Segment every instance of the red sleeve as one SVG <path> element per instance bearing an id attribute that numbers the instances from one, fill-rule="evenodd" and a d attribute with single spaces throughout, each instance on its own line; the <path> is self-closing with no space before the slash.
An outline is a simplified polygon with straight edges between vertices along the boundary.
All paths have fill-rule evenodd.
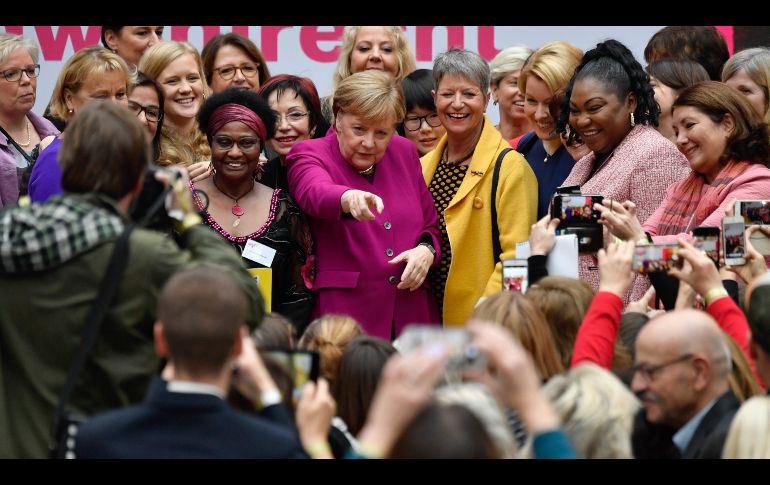
<path id="1" fill-rule="evenodd" d="M 580 363 L 586 361 L 595 363 L 607 369 L 611 369 L 614 352 L 615 340 L 619 329 L 623 305 L 623 300 L 613 293 L 601 291 L 596 294 L 585 316 L 578 331 L 572 357 L 571 368 Z"/>
<path id="2" fill-rule="evenodd" d="M 722 330 L 734 339 L 743 352 L 747 360 L 758 383 L 762 386 L 763 381 L 757 372 L 756 364 L 750 355 L 748 343 L 748 332 L 750 331 L 746 317 L 731 297 L 724 297 L 712 302 L 705 310 L 715 319 Z"/>

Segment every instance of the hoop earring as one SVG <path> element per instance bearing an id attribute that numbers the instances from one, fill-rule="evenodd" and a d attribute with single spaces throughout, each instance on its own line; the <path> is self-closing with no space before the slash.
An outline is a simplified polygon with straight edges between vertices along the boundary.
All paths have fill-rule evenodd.
<path id="1" fill-rule="evenodd" d="M 631 127 L 634 127 L 635 125 L 634 114 L 632 111 L 630 114 L 630 121 Z"/>

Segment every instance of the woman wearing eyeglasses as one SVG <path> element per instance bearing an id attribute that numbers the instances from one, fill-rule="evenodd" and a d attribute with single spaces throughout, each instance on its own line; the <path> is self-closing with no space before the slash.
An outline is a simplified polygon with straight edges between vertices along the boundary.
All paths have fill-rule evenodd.
<path id="1" fill-rule="evenodd" d="M 270 76 L 269 69 L 262 54 L 255 44 L 248 37 L 235 33 L 228 33 L 215 36 L 206 44 L 201 54 L 206 79 L 214 94 L 231 87 L 251 90 L 257 93 L 262 85 Z"/>
<path id="2" fill-rule="evenodd" d="M 128 107 L 131 112 L 135 114 L 146 128 L 152 140 L 153 150 L 153 160 L 157 161 L 160 151 L 160 137 L 162 129 L 164 97 L 162 89 L 152 78 L 139 71 L 136 76 L 136 80 L 132 84 L 129 96 Z"/>
<path id="3" fill-rule="evenodd" d="M 259 155 L 266 141 L 273 136 L 275 128 L 275 116 L 267 102 L 257 94 L 249 90 L 228 89 L 214 95 L 204 103 L 198 116 L 198 121 L 212 148 L 213 175 L 198 182 L 190 182 L 191 189 L 204 191 L 206 198 L 195 192 L 195 200 L 205 224 L 221 235 L 242 256 L 244 264 L 250 268 L 270 268 L 272 287 L 272 311 L 290 318 L 300 336 L 307 324 L 313 301 L 311 292 L 307 287 L 308 270 L 312 265 L 310 232 L 297 206 L 284 190 L 270 188 L 255 181 L 255 173 L 258 169 Z"/>
<path id="4" fill-rule="evenodd" d="M 414 143 L 420 156 L 424 155 L 433 150 L 446 132 L 437 113 L 432 93 L 435 88 L 435 83 L 431 69 L 419 69 L 405 77 L 401 82 L 406 104 L 406 113 L 404 121 L 398 128 L 398 133 Z"/>
<path id="5" fill-rule="evenodd" d="M 260 89 L 260 95 L 267 100 L 276 117 L 275 136 L 268 141 L 268 145 L 277 155 L 271 159 L 263 166 L 259 179 L 261 183 L 273 188 L 280 188 L 288 192 L 288 181 L 285 160 L 292 147 L 301 141 L 325 136 L 330 125 L 321 114 L 320 100 L 315 86 L 309 78 L 282 74 L 270 78 Z"/>
<path id="6" fill-rule="evenodd" d="M 32 112 L 36 97 L 37 77 L 40 71 L 38 60 L 38 46 L 31 40 L 20 36 L 8 34 L 0 34 L 0 127 L 3 131 L 0 135 L 0 207 L 16 203 L 20 193 L 22 175 L 27 168 L 38 156 L 40 139 L 60 133 L 52 123 Z M 27 194 L 25 189 L 21 195 Z"/>

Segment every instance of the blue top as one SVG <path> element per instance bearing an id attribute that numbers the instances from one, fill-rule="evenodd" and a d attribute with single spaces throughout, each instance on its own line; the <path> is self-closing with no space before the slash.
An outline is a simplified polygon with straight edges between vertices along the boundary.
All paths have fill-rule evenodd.
<path id="1" fill-rule="evenodd" d="M 522 137 L 516 148 L 528 161 L 538 181 L 538 209 L 537 216 L 538 220 L 546 215 L 553 195 L 570 173 L 576 162 L 562 144 L 551 156 L 547 156 L 542 140 L 537 137 L 534 131 Z"/>
<path id="2" fill-rule="evenodd" d="M 64 193 L 61 185 L 62 173 L 58 160 L 58 156 L 61 146 L 61 138 L 56 137 L 40 154 L 31 172 L 28 189 L 29 195 L 32 202 L 37 202 L 41 203 L 47 201 L 51 196 Z"/>

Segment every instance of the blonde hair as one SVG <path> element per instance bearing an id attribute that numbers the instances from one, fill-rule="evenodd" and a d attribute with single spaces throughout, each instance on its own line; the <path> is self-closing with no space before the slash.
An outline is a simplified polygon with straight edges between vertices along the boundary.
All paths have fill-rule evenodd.
<path id="1" fill-rule="evenodd" d="M 395 79 L 398 83 L 411 73 L 416 70 L 416 63 L 414 55 L 401 28 L 397 26 L 382 26 L 390 36 L 394 44 L 394 51 L 398 61 Z M 351 56 L 352 52 L 355 47 L 355 42 L 358 32 L 364 26 L 347 26 L 344 30 L 340 52 L 337 65 L 333 79 L 333 84 L 336 89 L 342 81 L 353 74 L 351 70 Z"/>
<path id="2" fill-rule="evenodd" d="M 534 50 L 522 44 L 518 44 L 504 49 L 497 54 L 490 63 L 491 86 L 497 86 L 502 79 L 510 73 L 523 68 L 525 63 Z"/>
<path id="3" fill-rule="evenodd" d="M 491 321 L 500 325 L 508 330 L 532 356 L 537 371 L 541 379 L 546 380 L 559 373 L 564 371 L 564 367 L 560 360 L 551 330 L 543 315 L 533 302 L 518 292 L 504 291 L 489 297 L 474 310 L 472 318 Z"/>
<path id="4" fill-rule="evenodd" d="M 340 110 L 344 111 L 359 117 L 366 121 L 373 121 L 393 118 L 394 123 L 400 123 L 405 115 L 405 100 L 401 84 L 382 71 L 371 70 L 357 73 L 350 76 L 341 82 L 334 95 L 332 108 L 335 118 Z"/>
<path id="5" fill-rule="evenodd" d="M 58 76 L 49 105 L 48 113 L 65 121 L 69 121 L 74 113 L 70 113 L 66 103 L 65 96 L 66 91 L 76 94 L 83 86 L 88 78 L 93 75 L 98 76 L 108 72 L 118 71 L 124 74 L 126 79 L 126 92 L 134 81 L 132 73 L 127 63 L 121 57 L 105 48 L 97 46 L 92 46 L 80 50 L 67 61 Z"/>
<path id="6" fill-rule="evenodd" d="M 38 64 L 39 54 L 39 49 L 37 44 L 34 40 L 18 35 L 6 33 L 0 33 L 0 63 L 5 62 L 10 55 L 17 49 L 23 49 L 27 51 L 35 64 Z"/>
<path id="7" fill-rule="evenodd" d="M 320 375 L 329 381 L 331 388 L 335 389 L 341 359 L 345 349 L 350 342 L 357 337 L 364 335 L 363 329 L 355 319 L 347 315 L 327 314 L 311 322 L 306 329 L 298 343 L 298 348 L 317 351 L 320 355 Z"/>
<path id="8" fill-rule="evenodd" d="M 161 130 L 160 149 L 158 164 L 163 166 L 180 164 L 187 166 L 211 157 L 211 151 L 206 137 L 196 123 L 190 133 L 180 133 L 172 128 L 169 123 L 165 123 Z M 189 43 L 168 41 L 157 43 L 145 51 L 138 64 L 138 70 L 157 80 L 165 68 L 178 58 L 188 54 L 194 58 L 203 87 L 202 91 L 204 99 L 211 93 L 203 69 L 201 57 L 196 48 Z M 166 103 L 172 102 L 166 97 Z"/>
<path id="9" fill-rule="evenodd" d="M 722 70 L 722 82 L 725 82 L 735 75 L 739 70 L 744 70 L 750 79 L 756 83 L 761 88 L 765 98 L 765 113 L 758 113 L 765 123 L 770 123 L 770 50 L 766 47 L 754 47 L 737 52 L 726 61 Z"/>
<path id="10" fill-rule="evenodd" d="M 721 331 L 722 338 L 729 352 L 731 361 L 730 371 L 727 377 L 728 383 L 731 390 L 741 403 L 750 398 L 761 394 L 761 389 L 754 376 L 747 359 L 742 350 L 730 335 L 723 331 Z"/>
<path id="11" fill-rule="evenodd" d="M 520 73 L 518 84 L 521 91 L 525 94 L 528 75 L 533 74 L 544 82 L 552 94 L 566 87 L 583 57 L 583 53 L 580 49 L 569 43 L 561 41 L 555 41 L 542 46 L 532 54 Z"/>
<path id="12" fill-rule="evenodd" d="M 766 396 L 755 396 L 743 403 L 735 415 L 726 438 L 721 458 L 730 459 L 770 459 L 770 399 Z"/>
<path id="13" fill-rule="evenodd" d="M 608 371 L 592 363 L 583 363 L 565 373 L 554 377 L 544 385 L 543 392 L 549 399 L 562 421 L 562 425 L 576 450 L 583 458 L 591 459 L 624 458 L 633 458 L 631 438 L 635 416 L 641 407 L 640 401 L 621 381 Z M 531 454 L 531 436 L 525 448 L 527 454 Z"/>

